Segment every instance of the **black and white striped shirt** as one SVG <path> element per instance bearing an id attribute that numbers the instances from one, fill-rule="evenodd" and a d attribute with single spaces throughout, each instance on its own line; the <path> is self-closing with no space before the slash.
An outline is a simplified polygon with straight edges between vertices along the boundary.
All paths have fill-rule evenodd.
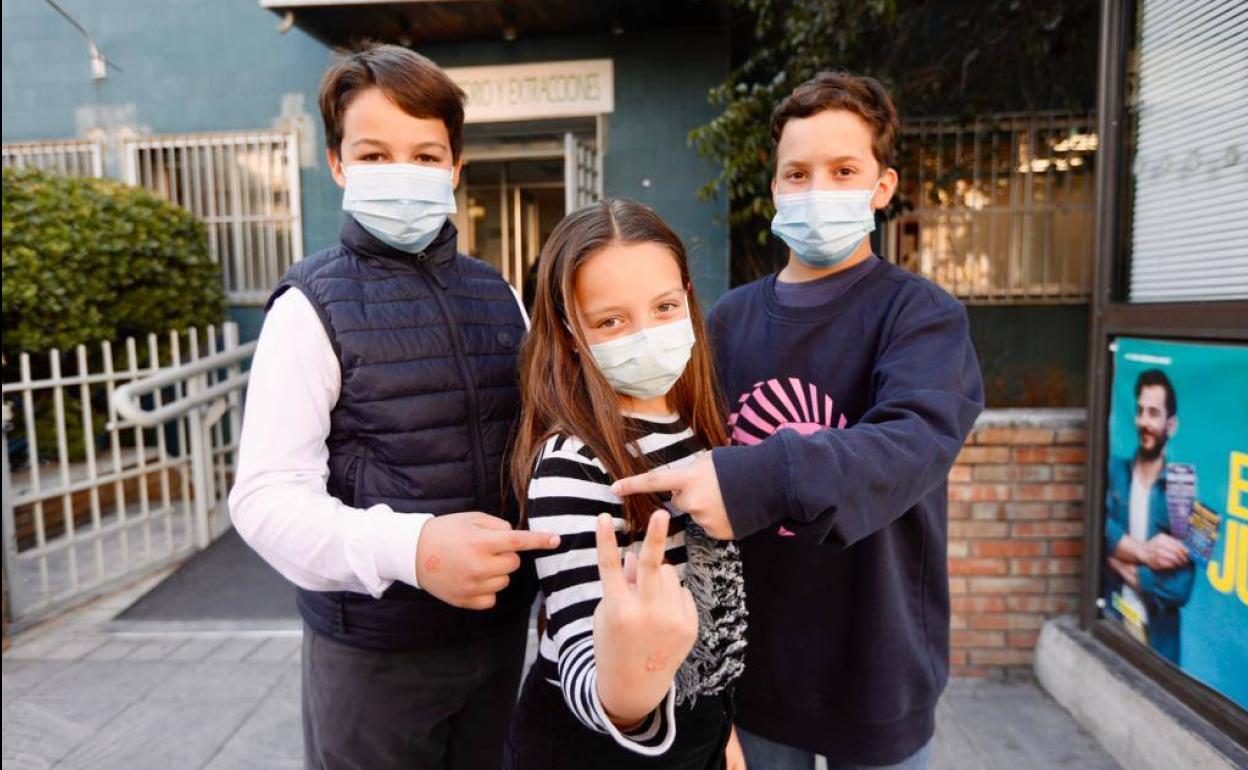
<path id="1" fill-rule="evenodd" d="M 604 512 L 612 515 L 621 549 L 638 551 L 641 544 L 627 531 L 620 498 L 609 489 L 613 480 L 591 451 L 576 437 L 556 436 L 547 441 L 538 456 L 525 507 L 529 529 L 560 534 L 560 547 L 535 559 L 548 620 L 534 669 L 548 682 L 561 688 L 567 708 L 588 728 L 611 735 L 619 745 L 640 754 L 654 756 L 664 753 L 676 738 L 675 706 L 701 695 L 721 691 L 740 674 L 744 652 L 744 600 L 736 545 L 709 540 L 685 514 L 672 515 L 666 547 L 666 561 L 673 565 L 699 605 L 699 641 L 675 680 L 690 692 L 678 692 L 675 683 L 661 704 L 639 726 L 625 733 L 611 724 L 597 695 L 597 671 L 593 652 L 592 615 L 603 593 L 598 571 L 595 534 L 597 516 Z M 650 467 L 679 468 L 708 451 L 679 417 L 628 417 L 639 436 L 630 447 L 644 455 Z M 701 591 L 694 590 L 687 574 L 690 546 L 705 557 L 698 559 Z"/>

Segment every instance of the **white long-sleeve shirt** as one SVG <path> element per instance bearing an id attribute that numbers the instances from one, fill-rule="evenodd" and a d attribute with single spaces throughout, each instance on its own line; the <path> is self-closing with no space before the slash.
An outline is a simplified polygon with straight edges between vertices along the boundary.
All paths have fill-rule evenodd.
<path id="1" fill-rule="evenodd" d="M 382 503 L 362 510 L 345 505 L 327 492 L 330 418 L 341 390 L 341 369 L 323 325 L 307 297 L 293 287 L 278 297 L 266 316 L 252 364 L 239 447 L 236 480 L 228 500 L 232 523 L 245 541 L 286 578 L 304 589 L 319 591 L 351 591 L 379 597 L 396 579 L 418 588 L 416 557 L 421 531 L 432 515 L 418 512 L 397 512 Z"/>

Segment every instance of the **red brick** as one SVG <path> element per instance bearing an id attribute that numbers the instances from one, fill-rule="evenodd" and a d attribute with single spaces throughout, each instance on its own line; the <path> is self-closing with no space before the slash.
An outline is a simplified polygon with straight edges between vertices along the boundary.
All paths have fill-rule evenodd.
<path id="1" fill-rule="evenodd" d="M 977 502 L 972 504 L 971 511 L 971 516 L 973 520 L 992 521 L 1002 519 L 1003 505 L 997 502 Z"/>
<path id="2" fill-rule="evenodd" d="M 1079 600 L 1077 595 L 1051 595 L 1037 596 L 1020 595 L 1006 597 L 1007 609 L 1013 612 L 1032 613 L 1036 618 L 1044 615 L 1068 613 L 1077 610 Z"/>
<path id="3" fill-rule="evenodd" d="M 1082 465 L 1052 465 L 1052 479 L 1061 482 L 1077 482 L 1081 483 L 1086 481 L 1086 467 Z M 1024 466 L 1027 467 L 1046 467 L 1044 466 Z"/>
<path id="4" fill-rule="evenodd" d="M 1053 518 L 1052 504 L 1045 502 L 1012 502 L 1005 505 L 1005 518 L 1013 520 L 1045 520 Z"/>
<path id="5" fill-rule="evenodd" d="M 1053 556 L 1064 557 L 1078 557 L 1083 555 L 1084 551 L 1084 542 L 1080 539 L 1071 539 L 1069 540 L 1055 540 L 1050 543 L 1050 551 Z"/>
<path id="6" fill-rule="evenodd" d="M 1008 649 L 973 649 L 969 651 L 971 663 L 975 665 L 1006 666 L 1028 666 L 1032 664 L 1034 656 L 1032 650 Z"/>
<path id="7" fill-rule="evenodd" d="M 971 545 L 971 554 L 978 557 L 1023 556 L 1042 556 L 1046 554 L 1048 544 L 1040 540 L 976 540 Z"/>
<path id="8" fill-rule="evenodd" d="M 1048 590 L 1050 593 L 1061 594 L 1079 595 L 1081 587 L 1081 579 L 1078 577 L 1050 577 L 1048 580 Z M 1081 566 L 1081 560 L 1072 560 L 1077 564 Z"/>
<path id="9" fill-rule="evenodd" d="M 1039 464 L 1025 465 L 1013 466 L 1020 469 L 1020 478 L 1022 481 L 1037 482 L 1047 482 L 1053 480 L 1053 475 L 1052 466 Z"/>
<path id="10" fill-rule="evenodd" d="M 949 661 L 951 666 L 959 666 L 964 665 L 967 659 L 967 650 L 951 649 Z"/>
<path id="11" fill-rule="evenodd" d="M 1079 559 L 1065 558 L 1043 558 L 1033 559 L 1021 558 L 1010 560 L 1009 571 L 1011 575 L 1026 575 L 1063 576 L 1079 574 L 1081 563 Z"/>
<path id="12" fill-rule="evenodd" d="M 969 502 L 951 501 L 948 504 L 948 517 L 952 520 L 969 519 L 971 510 Z"/>
<path id="13" fill-rule="evenodd" d="M 973 478 L 977 481 L 1016 481 L 1021 479 L 1023 466 L 1006 464 L 1002 465 L 985 464 L 973 466 Z"/>
<path id="14" fill-rule="evenodd" d="M 969 628 L 968 617 L 965 613 L 951 613 L 950 620 L 950 630 L 960 630 Z"/>
<path id="15" fill-rule="evenodd" d="M 968 591 L 969 585 L 966 577 L 951 577 L 949 580 L 949 590 L 951 595 L 957 595 L 966 594 Z"/>
<path id="16" fill-rule="evenodd" d="M 1083 523 L 1078 521 L 1021 521 L 1011 524 L 1011 531 L 1013 536 L 1027 538 L 1041 537 L 1046 538 L 1070 538 L 1082 536 L 1083 530 Z"/>
<path id="17" fill-rule="evenodd" d="M 953 667 L 952 674 L 957 677 L 974 678 L 990 678 L 998 673 L 997 669 L 981 666 L 955 665 Z"/>
<path id="18" fill-rule="evenodd" d="M 949 558 L 949 571 L 951 575 L 1007 575 L 1007 567 L 1005 559 L 967 558 Z"/>
<path id="19" fill-rule="evenodd" d="M 951 468 L 948 477 L 948 481 L 952 483 L 957 483 L 970 482 L 972 479 L 972 473 L 973 467 L 969 465 L 958 464 Z"/>
<path id="20" fill-rule="evenodd" d="M 1082 500 L 1076 501 L 1055 502 L 1051 504 L 1052 518 L 1057 519 L 1077 520 L 1083 518 L 1084 504 Z"/>
<path id="21" fill-rule="evenodd" d="M 1007 605 L 1006 598 L 1002 596 L 952 596 L 950 600 L 952 611 L 972 613 L 983 613 L 1002 612 L 1006 611 Z"/>
<path id="22" fill-rule="evenodd" d="M 972 595 L 989 594 L 1044 594 L 1049 590 L 1044 578 L 1015 576 L 1011 577 L 985 576 L 972 576 L 970 582 L 970 591 Z"/>
<path id="23" fill-rule="evenodd" d="M 1009 531 L 1009 524 L 1005 522 L 977 520 L 968 521 L 962 520 L 954 520 L 949 522 L 949 536 L 950 540 L 969 538 L 1001 538 L 1006 537 Z"/>
<path id="24" fill-rule="evenodd" d="M 1006 633 L 999 631 L 973 631 L 959 630 L 951 632 L 950 642 L 952 646 L 963 647 L 1006 647 Z"/>
<path id="25" fill-rule="evenodd" d="M 1068 464 L 1077 465 L 1086 462 L 1086 450 L 1082 447 L 1019 446 L 1013 450 L 1013 461 L 1025 464 Z"/>
<path id="26" fill-rule="evenodd" d="M 1002 630 L 1017 631 L 1033 631 L 1039 629 L 1045 620 L 1044 615 L 1024 613 L 996 613 L 992 614 L 977 614 L 969 617 L 969 628 L 974 629 Z"/>
<path id="27" fill-rule="evenodd" d="M 1018 501 L 1026 501 L 1039 500 L 1050 501 L 1057 500 L 1061 501 L 1080 500 L 1084 497 L 1084 486 L 1079 484 L 1059 483 L 1019 483 L 1013 485 L 1011 499 Z"/>
<path id="28" fill-rule="evenodd" d="M 1065 445 L 1086 445 L 1087 441 L 1085 429 L 1061 429 L 1056 432 L 1055 443 Z"/>
<path id="29" fill-rule="evenodd" d="M 1007 634 L 1008 646 L 1012 648 L 1025 649 L 1031 650 L 1035 648 L 1039 633 L 1038 631 L 1011 631 Z"/>
<path id="30" fill-rule="evenodd" d="M 987 427 L 976 432 L 976 443 L 986 445 L 998 445 L 1003 444 L 1012 445 L 1051 444 L 1055 438 L 1055 433 L 1052 429 L 1040 428 L 1000 427 Z"/>
<path id="31" fill-rule="evenodd" d="M 1008 463 L 1011 459 L 1010 449 L 1006 447 L 989 447 L 969 446 L 962 449 L 957 459 L 958 463 L 972 465 L 994 463 Z"/>
<path id="32" fill-rule="evenodd" d="M 972 502 L 985 501 L 1003 501 L 1011 498 L 1011 489 L 1009 485 L 1003 484 L 973 484 L 954 484 L 949 486 L 949 501 L 968 501 Z"/>
<path id="33" fill-rule="evenodd" d="M 965 557 L 969 555 L 969 543 L 964 540 L 950 540 L 947 545 L 947 556 L 952 558 L 957 557 Z"/>

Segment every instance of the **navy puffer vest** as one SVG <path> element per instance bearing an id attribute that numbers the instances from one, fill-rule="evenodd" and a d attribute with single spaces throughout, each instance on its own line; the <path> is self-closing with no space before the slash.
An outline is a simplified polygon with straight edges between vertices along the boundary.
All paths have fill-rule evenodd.
<path id="1" fill-rule="evenodd" d="M 449 221 L 426 251 L 413 256 L 382 243 L 347 216 L 341 234 L 341 245 L 315 254 L 292 266 L 273 293 L 269 303 L 291 286 L 301 290 L 317 311 L 341 365 L 341 394 L 330 418 L 328 491 L 355 509 L 384 503 L 396 511 L 439 514 L 476 510 L 500 516 L 516 525 L 516 508 L 501 491 L 504 456 L 519 408 L 517 353 L 526 329 L 511 287 L 488 264 L 456 253 L 456 229 Z M 535 590 L 531 561 L 526 560 L 492 610 L 481 612 L 454 608 L 426 593 L 396 580 L 379 600 L 360 593 L 298 591 L 297 602 L 302 618 L 316 631 L 353 646 L 389 650 L 412 650 L 461 644 L 496 633 L 527 610 Z"/>

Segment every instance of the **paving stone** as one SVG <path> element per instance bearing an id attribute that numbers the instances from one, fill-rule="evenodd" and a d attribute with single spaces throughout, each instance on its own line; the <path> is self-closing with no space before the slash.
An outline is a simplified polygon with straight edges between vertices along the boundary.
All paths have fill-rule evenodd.
<path id="1" fill-rule="evenodd" d="M 288 768 L 295 770 L 303 767 L 302 732 L 300 705 L 297 697 L 293 699 L 275 690 L 247 719 L 209 764 L 206 770 L 262 770 Z"/>
<path id="2" fill-rule="evenodd" d="M 2 662 L 3 681 L 2 685 L 3 701 L 7 703 L 46 680 L 70 667 L 73 663 L 66 661 L 54 661 L 12 660 L 6 657 Z"/>
<path id="3" fill-rule="evenodd" d="M 276 637 L 266 640 L 249 655 L 245 660 L 259 662 L 286 662 L 295 656 L 301 645 L 301 638 L 290 636 L 288 637 Z"/>
<path id="4" fill-rule="evenodd" d="M 255 703 L 267 696 L 284 672 L 280 666 L 269 663 L 251 663 L 208 660 L 185 664 L 177 668 L 171 675 L 164 679 L 147 694 L 147 698 L 192 699 L 250 699 Z"/>
<path id="5" fill-rule="evenodd" d="M 227 699 L 204 698 L 179 701 L 178 708 L 170 708 L 168 699 L 143 699 L 133 704 L 89 740 L 83 742 L 59 764 L 58 768 L 81 768 L 85 770 L 161 770 L 202 767 L 213 758 L 256 705 L 255 698 Z M 160 664 L 144 663 L 147 667 Z"/>
<path id="6" fill-rule="evenodd" d="M 108 637 L 101 635 L 86 635 L 67 639 L 64 643 L 51 649 L 43 656 L 43 660 L 75 661 L 89 654 L 109 642 Z"/>
<path id="7" fill-rule="evenodd" d="M 57 762 L 80 744 L 93 738 L 99 730 L 129 704 L 127 700 L 98 695 L 77 694 L 72 696 L 46 697 L 21 697 L 10 702 L 6 700 L 3 710 L 2 742 L 7 756 L 10 752 L 32 759 L 36 757 L 50 764 Z"/>
<path id="8" fill-rule="evenodd" d="M 121 639 L 111 639 L 104 644 L 96 648 L 84 656 L 87 661 L 117 661 L 128 657 L 143 645 L 143 642 Z"/>
<path id="9" fill-rule="evenodd" d="M 99 661 L 83 660 L 75 663 L 29 690 L 28 696 L 47 697 L 79 697 L 90 694 L 132 701 L 145 695 L 175 670 L 175 666 L 161 662 Z"/>
<path id="10" fill-rule="evenodd" d="M 207 659 L 209 655 L 224 644 L 227 640 L 223 637 L 208 636 L 206 637 L 192 637 L 167 656 L 166 660 L 172 662 L 198 661 Z"/>
<path id="11" fill-rule="evenodd" d="M 264 642 L 264 637 L 236 637 L 229 638 L 207 656 L 207 660 L 226 661 L 242 661 Z"/>
<path id="12" fill-rule="evenodd" d="M 137 648 L 125 659 L 134 661 L 155 660 L 163 660 L 168 658 L 184 645 L 188 643 L 188 638 L 173 638 L 148 641 Z"/>

